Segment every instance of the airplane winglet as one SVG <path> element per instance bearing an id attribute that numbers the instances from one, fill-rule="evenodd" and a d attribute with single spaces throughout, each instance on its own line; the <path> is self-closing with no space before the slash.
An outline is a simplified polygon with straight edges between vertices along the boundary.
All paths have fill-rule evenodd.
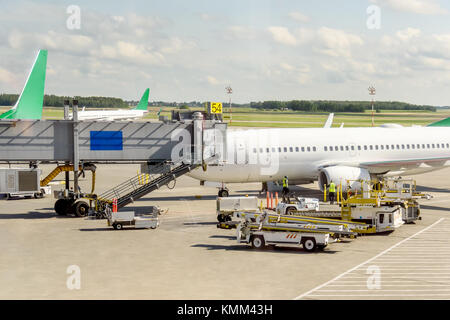
<path id="1" fill-rule="evenodd" d="M 147 88 L 144 93 L 139 103 L 136 107 L 135 110 L 143 110 L 147 111 L 148 107 L 149 89 L 150 88 Z"/>
<path id="2" fill-rule="evenodd" d="M 334 114 L 335 113 L 330 113 L 327 120 L 324 125 L 323 128 L 331 128 L 333 122 Z"/>
<path id="3" fill-rule="evenodd" d="M 47 57 L 48 53 L 47 50 L 39 50 L 24 87 L 15 105 L 8 111 L 0 115 L 0 119 L 41 119 L 43 106 L 46 71 Z"/>

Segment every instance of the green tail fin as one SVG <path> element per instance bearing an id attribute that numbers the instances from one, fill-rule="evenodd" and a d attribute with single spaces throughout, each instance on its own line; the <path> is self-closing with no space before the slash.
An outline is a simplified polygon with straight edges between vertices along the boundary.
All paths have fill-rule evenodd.
<path id="1" fill-rule="evenodd" d="M 450 127 L 450 117 L 430 124 L 428 125 L 426 126 L 431 127 Z"/>
<path id="2" fill-rule="evenodd" d="M 40 50 L 37 56 L 29 75 L 22 92 L 13 108 L 0 115 L 0 119 L 41 119 L 42 115 L 45 82 L 47 58 L 48 50 Z"/>
<path id="3" fill-rule="evenodd" d="M 136 107 L 135 110 L 147 110 L 148 108 L 149 89 L 150 88 L 147 88 L 142 97 L 139 103 Z"/>

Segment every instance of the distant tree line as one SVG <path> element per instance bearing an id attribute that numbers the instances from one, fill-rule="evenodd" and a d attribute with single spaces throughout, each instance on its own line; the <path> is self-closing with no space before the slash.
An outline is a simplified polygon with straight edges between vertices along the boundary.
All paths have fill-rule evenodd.
<path id="1" fill-rule="evenodd" d="M 313 101 L 305 100 L 293 100 L 291 101 L 269 101 L 245 103 L 245 104 L 232 103 L 232 108 L 249 107 L 264 110 L 288 110 L 310 112 L 363 112 L 371 109 L 371 101 L 333 101 L 317 100 Z M 138 101 L 125 101 L 119 98 L 107 97 L 80 97 L 82 96 L 71 97 L 51 95 L 44 95 L 44 106 L 55 107 L 63 107 L 64 100 L 78 99 L 80 107 L 97 108 L 124 108 L 137 105 Z M 377 111 L 384 110 L 403 110 L 436 111 L 436 107 L 425 105 L 416 105 L 403 102 L 391 101 L 376 101 L 374 107 Z M 181 108 L 185 109 L 191 107 L 196 108 L 205 106 L 205 102 L 196 101 L 186 102 L 173 102 L 156 101 L 148 103 L 151 106 L 164 106 Z M 15 104 L 18 98 L 18 94 L 0 94 L 0 106 L 11 106 Z M 223 102 L 225 109 L 229 106 L 229 102 Z"/>
<path id="2" fill-rule="evenodd" d="M 250 103 L 250 107 L 259 109 L 272 110 L 282 110 L 287 109 L 295 111 L 316 112 L 363 112 L 371 109 L 371 101 L 323 101 L 293 100 L 291 101 L 275 101 L 253 102 Z M 436 111 L 436 107 L 424 105 L 416 105 L 402 102 L 390 101 L 376 101 L 373 109 L 380 110 L 409 110 Z"/>
<path id="3" fill-rule="evenodd" d="M 74 99 L 78 100 L 78 104 L 80 107 L 101 108 L 127 108 L 128 104 L 123 100 L 119 98 L 107 97 L 84 97 L 78 96 L 74 97 L 70 97 L 51 95 L 44 95 L 44 106 L 55 107 L 64 107 L 64 100 L 68 100 L 72 101 Z M 0 106 L 11 106 L 15 104 L 19 96 L 20 95 L 14 94 L 0 94 Z"/>

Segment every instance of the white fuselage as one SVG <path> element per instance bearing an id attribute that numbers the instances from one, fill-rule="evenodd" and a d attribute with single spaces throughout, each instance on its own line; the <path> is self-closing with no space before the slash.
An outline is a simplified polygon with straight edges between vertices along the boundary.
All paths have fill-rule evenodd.
<path id="1" fill-rule="evenodd" d="M 371 174 L 388 175 L 405 175 L 422 173 L 439 169 L 450 165 L 450 128 L 442 127 L 409 127 L 387 128 L 378 127 L 374 128 L 319 128 L 271 129 L 227 130 L 227 137 L 224 161 L 217 164 L 209 165 L 206 171 L 199 168 L 189 173 L 190 176 L 203 181 L 210 181 L 227 183 L 240 182 L 254 182 L 277 181 L 282 180 L 283 176 L 288 176 L 290 181 L 304 182 L 317 180 L 320 168 L 332 166 L 348 166 L 366 168 Z"/>
<path id="2" fill-rule="evenodd" d="M 78 111 L 78 120 L 102 120 L 106 121 L 134 119 L 143 117 L 148 111 L 142 110 L 124 110 L 120 109 L 118 110 L 86 110 Z M 72 118 L 71 114 L 68 118 Z"/>

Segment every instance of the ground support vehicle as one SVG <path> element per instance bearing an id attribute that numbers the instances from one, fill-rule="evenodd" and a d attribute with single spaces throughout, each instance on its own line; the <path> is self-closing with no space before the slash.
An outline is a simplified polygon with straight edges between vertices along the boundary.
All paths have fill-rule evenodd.
<path id="1" fill-rule="evenodd" d="M 317 249 L 323 249 L 331 242 L 335 242 L 341 235 L 355 235 L 355 233 L 346 230 L 345 226 L 341 224 L 340 226 L 336 225 L 325 226 L 320 224 L 309 224 L 288 222 L 286 223 L 274 221 L 270 214 L 264 213 L 259 214 L 249 213 L 239 214 L 241 221 L 237 227 L 237 242 L 251 244 L 253 248 L 260 249 L 267 245 L 293 244 L 298 245 L 302 245 L 306 251 L 311 252 Z"/>
<path id="2" fill-rule="evenodd" d="M 137 229 L 140 228 L 147 228 L 156 229 L 159 225 L 159 220 L 156 214 L 136 216 L 134 211 L 123 211 L 121 212 L 112 212 L 108 214 L 107 223 L 108 226 L 112 226 L 116 230 L 122 230 L 126 226 L 131 226 Z"/>

